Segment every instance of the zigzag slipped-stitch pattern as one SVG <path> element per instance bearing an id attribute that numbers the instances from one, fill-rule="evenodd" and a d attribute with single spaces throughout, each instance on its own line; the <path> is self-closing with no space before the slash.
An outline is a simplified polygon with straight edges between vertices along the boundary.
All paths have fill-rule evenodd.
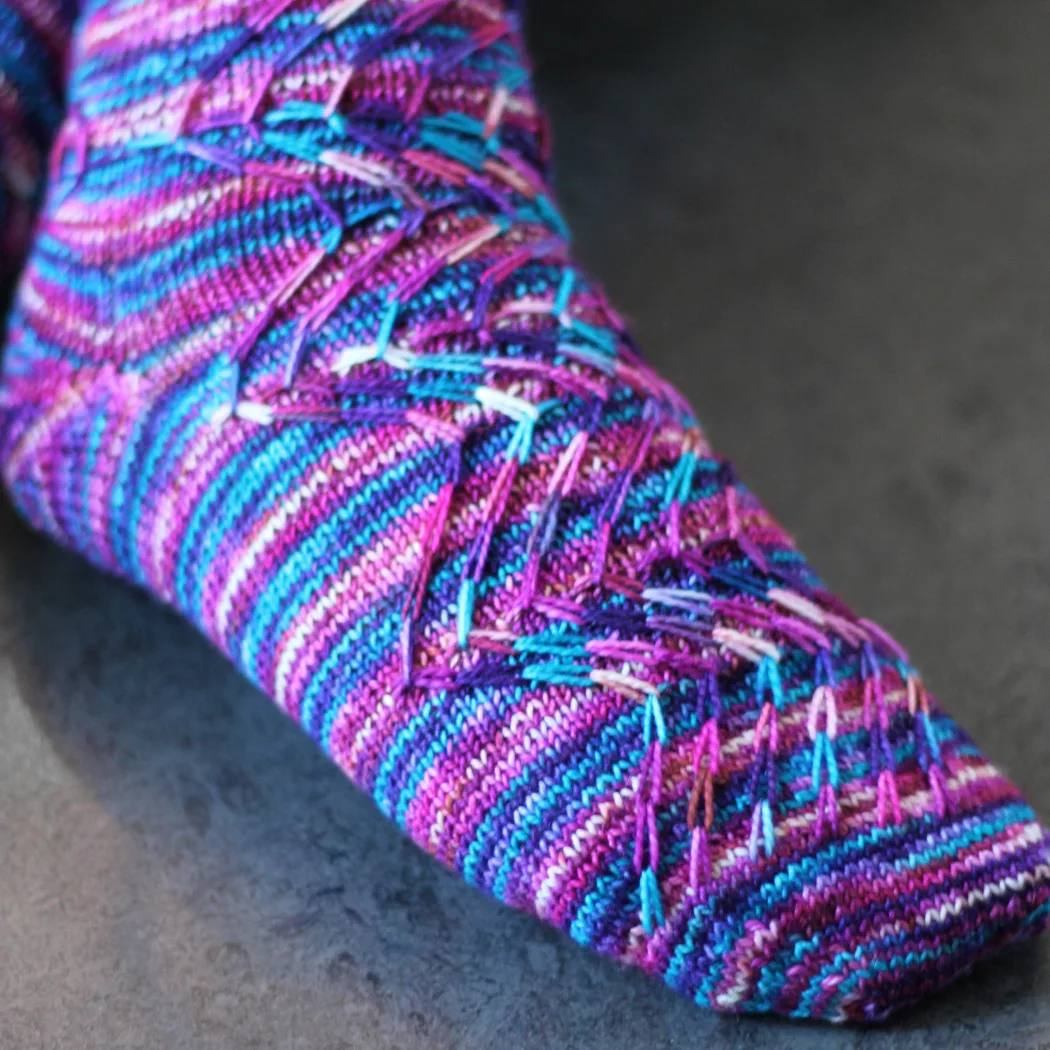
<path id="1" fill-rule="evenodd" d="M 787 536 L 706 442 L 685 400 L 648 366 L 599 287 L 576 266 L 550 186 L 546 127 L 526 67 L 518 12 L 495 0 L 94 0 L 80 18 L 67 117 L 52 157 L 52 190 L 19 301 L 4 369 L 2 461 L 20 511 L 38 528 L 181 610 L 292 717 L 423 848 L 499 899 L 534 913 L 595 950 L 641 967 L 711 1008 L 830 1018 L 876 1018 L 942 985 L 992 951 L 1045 925 L 1050 889 L 1045 834 L 1018 793 L 933 702 L 901 647 L 826 591 Z"/>

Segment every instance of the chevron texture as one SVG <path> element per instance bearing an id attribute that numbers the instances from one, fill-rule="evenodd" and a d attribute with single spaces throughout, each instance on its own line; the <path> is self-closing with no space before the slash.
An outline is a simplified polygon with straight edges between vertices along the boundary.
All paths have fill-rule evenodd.
<path id="1" fill-rule="evenodd" d="M 534 94 L 516 6 L 481 0 L 91 0 L 76 26 L 66 117 L 50 157 L 51 182 L 30 263 L 21 281 L 4 364 L 0 460 L 17 508 L 38 529 L 180 610 L 289 715 L 419 846 L 501 901 L 533 913 L 597 952 L 642 968 L 707 1008 L 872 1021 L 938 988 L 989 954 L 1044 927 L 1050 898 L 1046 835 L 1020 794 L 934 701 L 901 646 L 830 594 L 777 523 L 708 444 L 686 400 L 651 369 L 599 286 L 577 266 L 551 187 L 548 126 Z"/>

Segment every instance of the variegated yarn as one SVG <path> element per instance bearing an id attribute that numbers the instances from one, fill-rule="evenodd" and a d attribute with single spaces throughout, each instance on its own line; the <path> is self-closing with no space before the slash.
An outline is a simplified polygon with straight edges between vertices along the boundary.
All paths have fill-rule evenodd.
<path id="1" fill-rule="evenodd" d="M 1017 791 L 933 702 L 902 648 L 827 592 L 784 532 L 706 442 L 686 401 L 651 369 L 596 283 L 577 267 L 551 188 L 546 124 L 533 93 L 517 9 L 492 0 L 90 0 L 76 27 L 65 120 L 52 154 L 50 191 L 18 300 L 4 365 L 0 458 L 15 504 L 34 526 L 180 610 L 286 711 L 421 847 L 500 900 L 534 913 L 596 951 L 643 968 L 706 1007 L 838 1020 L 879 1018 L 945 983 L 1003 945 L 1044 927 L 1050 895 L 1046 835 Z"/>

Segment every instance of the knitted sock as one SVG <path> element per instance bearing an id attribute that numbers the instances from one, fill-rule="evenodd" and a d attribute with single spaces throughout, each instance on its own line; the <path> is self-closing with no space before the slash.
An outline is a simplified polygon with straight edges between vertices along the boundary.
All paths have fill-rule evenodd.
<path id="1" fill-rule="evenodd" d="M 33 220 L 43 192 L 47 152 L 61 119 L 64 69 L 72 13 L 58 0 L 0 0 L 0 283 L 15 278 L 29 243 Z"/>
<path id="2" fill-rule="evenodd" d="M 527 72 L 517 12 L 499 0 L 92 0 L 78 24 L 68 116 L 53 155 L 54 182 L 20 295 L 5 363 L 0 459 L 17 507 L 34 526 L 180 610 L 288 713 L 421 847 L 500 900 L 532 912 L 598 952 L 643 968 L 707 1007 L 833 1019 L 878 1018 L 947 982 L 985 956 L 1044 927 L 1050 894 L 1046 835 L 1017 791 L 933 701 L 900 645 L 833 597 L 729 465 L 711 452 L 685 400 L 648 366 L 598 286 L 575 265 L 550 188 L 545 124 Z"/>

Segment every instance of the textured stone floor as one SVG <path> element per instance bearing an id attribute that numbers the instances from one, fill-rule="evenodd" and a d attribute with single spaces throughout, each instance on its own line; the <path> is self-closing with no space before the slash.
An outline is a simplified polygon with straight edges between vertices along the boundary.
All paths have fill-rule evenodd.
<path id="1" fill-rule="evenodd" d="M 892 627 L 907 643 L 939 695 L 1050 817 L 1050 468 L 1050 61 L 1050 5 L 1041 0 L 768 1 L 535 0 L 532 31 L 560 142 L 560 187 L 584 256 L 604 276 L 658 362 L 687 389 L 712 434 L 849 602 Z M 34 538 L 0 510 L 0 1050 L 253 1047 L 262 1050 L 620 1050 L 624 1048 L 1033 1048 L 1050 1046 L 1050 940 L 1013 952 L 887 1028 L 856 1031 L 715 1018 L 479 896 L 400 839 L 283 718 L 171 615 Z"/>

